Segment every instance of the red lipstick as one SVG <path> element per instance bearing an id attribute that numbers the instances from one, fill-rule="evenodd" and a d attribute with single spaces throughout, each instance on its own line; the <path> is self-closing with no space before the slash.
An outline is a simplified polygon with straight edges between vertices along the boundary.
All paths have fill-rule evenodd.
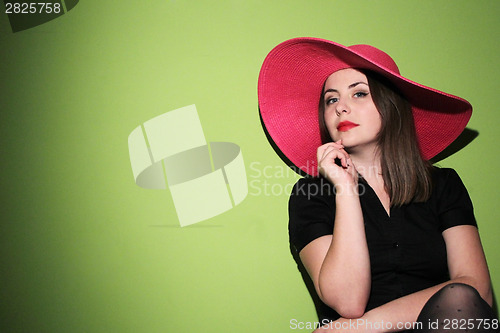
<path id="1" fill-rule="evenodd" d="M 353 123 L 349 121 L 343 121 L 339 123 L 337 127 L 337 130 L 341 132 L 345 132 L 355 127 L 360 126 L 357 124 Z"/>

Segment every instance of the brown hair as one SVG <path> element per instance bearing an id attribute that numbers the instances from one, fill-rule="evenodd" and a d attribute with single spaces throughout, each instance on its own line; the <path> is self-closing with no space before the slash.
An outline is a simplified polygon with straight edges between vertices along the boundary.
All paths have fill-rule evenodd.
<path id="1" fill-rule="evenodd" d="M 386 190 L 390 196 L 391 206 L 398 206 L 412 202 L 422 202 L 428 200 L 432 190 L 431 163 L 422 158 L 419 149 L 411 106 L 407 100 L 392 83 L 383 77 L 372 72 L 361 70 L 367 77 L 372 99 L 381 116 L 382 126 L 378 136 L 378 146 L 380 155 L 382 174 Z M 319 106 L 319 124 L 322 143 L 333 142 L 328 131 L 324 118 L 325 104 L 324 106 L 323 86 Z"/>

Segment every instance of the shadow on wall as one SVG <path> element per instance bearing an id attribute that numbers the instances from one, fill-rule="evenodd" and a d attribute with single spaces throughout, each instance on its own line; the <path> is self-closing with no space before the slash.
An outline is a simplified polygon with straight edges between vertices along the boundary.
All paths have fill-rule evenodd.
<path id="1" fill-rule="evenodd" d="M 329 320 L 326 318 L 339 318 L 340 316 L 332 309 L 325 304 L 319 297 L 316 292 L 313 282 L 305 268 L 300 260 L 298 252 L 290 244 L 290 251 L 297 265 L 297 267 L 302 277 L 302 279 L 305 285 L 314 304 L 316 312 L 318 317 L 318 321 L 322 323 L 327 323 Z"/>
<path id="2" fill-rule="evenodd" d="M 438 162 L 454 154 L 469 144 L 479 136 L 479 132 L 473 129 L 465 128 L 463 132 L 459 136 L 459 137 L 440 153 L 430 160 L 433 164 Z"/>

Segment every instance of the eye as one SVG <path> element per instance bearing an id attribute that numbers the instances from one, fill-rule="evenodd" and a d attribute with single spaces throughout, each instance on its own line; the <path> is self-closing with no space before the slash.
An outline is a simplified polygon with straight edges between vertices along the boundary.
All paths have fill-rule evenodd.
<path id="1" fill-rule="evenodd" d="M 328 105 L 330 105 L 337 102 L 338 100 L 338 98 L 334 97 L 329 97 L 331 98 L 326 98 L 325 100 L 325 104 Z"/>
<path id="2" fill-rule="evenodd" d="M 368 92 L 364 92 L 360 91 L 362 92 L 357 92 L 353 95 L 355 96 L 353 97 L 360 98 L 364 97 L 368 95 Z"/>

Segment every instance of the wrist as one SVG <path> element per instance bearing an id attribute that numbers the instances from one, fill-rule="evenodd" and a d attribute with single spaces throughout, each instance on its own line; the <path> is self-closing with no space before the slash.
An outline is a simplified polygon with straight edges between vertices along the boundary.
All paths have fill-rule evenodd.
<path id="1" fill-rule="evenodd" d="M 358 197 L 359 195 L 358 185 L 357 184 L 353 182 L 353 183 L 334 184 L 335 190 L 336 197 L 337 196 L 341 196 L 339 197 L 346 196 L 354 196 Z"/>

